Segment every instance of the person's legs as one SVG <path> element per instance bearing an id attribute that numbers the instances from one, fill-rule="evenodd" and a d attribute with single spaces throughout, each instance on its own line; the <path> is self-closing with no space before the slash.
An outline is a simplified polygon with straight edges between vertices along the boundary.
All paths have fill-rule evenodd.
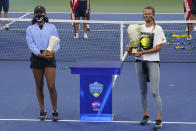
<path id="1" fill-rule="evenodd" d="M 190 20 L 196 20 L 196 0 L 192 0 L 192 8 L 190 18 Z M 196 23 L 193 24 L 194 26 L 193 30 L 196 31 Z"/>
<path id="2" fill-rule="evenodd" d="M 85 33 L 87 33 L 87 23 L 83 23 L 84 34 Z M 82 16 L 83 20 L 87 20 L 87 17 L 83 17 Z"/>
<path id="3" fill-rule="evenodd" d="M 159 91 L 160 75 L 159 63 L 153 62 L 148 62 L 147 64 L 149 73 L 150 85 L 151 92 L 154 100 L 157 117 L 156 115 L 156 122 L 154 128 L 154 129 L 158 129 L 162 128 L 161 114 L 162 110 L 161 97 L 160 99 Z"/>
<path id="4" fill-rule="evenodd" d="M 191 14 L 191 18 L 192 20 L 196 20 L 196 14 Z M 194 25 L 193 30 L 196 31 L 196 23 L 192 24 Z"/>
<path id="5" fill-rule="evenodd" d="M 3 4 L 2 2 L 3 6 L 4 14 L 5 18 L 9 18 L 8 17 L 9 3 L 9 0 L 3 0 Z M 5 21 L 5 29 L 8 30 L 9 28 L 8 21 Z"/>
<path id="6" fill-rule="evenodd" d="M 191 40 L 192 28 L 192 23 L 187 23 L 187 27 L 185 31 L 189 34 L 188 35 L 187 40 Z M 185 19 L 187 22 L 191 20 L 190 16 L 191 18 L 191 11 L 187 11 L 183 13 L 185 14 L 184 15 Z"/>
<path id="7" fill-rule="evenodd" d="M 139 84 L 141 95 L 142 106 L 143 108 L 144 114 L 145 116 L 149 116 L 148 109 L 148 104 L 147 89 L 147 77 L 143 70 L 143 66 L 142 62 L 136 62 L 135 66 L 136 68 L 136 72 Z"/>
<path id="8" fill-rule="evenodd" d="M 88 14 L 87 9 L 87 2 L 85 1 L 81 1 L 80 10 L 80 16 L 81 16 L 83 20 L 87 20 L 87 14 L 88 16 L 87 12 Z M 87 39 L 88 38 L 87 33 L 87 23 L 83 23 L 83 24 L 84 38 Z"/>
<path id="9" fill-rule="evenodd" d="M 142 121 L 139 123 L 142 125 L 148 124 L 150 121 L 149 113 L 148 108 L 148 104 L 147 89 L 147 75 L 145 74 L 143 66 L 144 66 L 142 61 L 138 61 L 140 62 L 136 62 L 135 66 L 136 68 L 136 72 L 139 83 L 140 90 L 141 94 L 141 100 L 143 108 L 144 114 Z"/>
<path id="10" fill-rule="evenodd" d="M 191 40 L 192 38 L 191 39 L 192 35 L 191 37 L 192 33 L 192 23 L 188 23 L 187 25 L 188 29 L 188 35 L 187 40 Z"/>
<path id="11" fill-rule="evenodd" d="M 75 20 L 80 20 L 81 14 L 81 8 L 82 10 L 81 5 L 81 1 L 79 1 L 79 3 L 75 11 Z M 79 34 L 78 34 L 80 26 L 80 22 L 79 24 L 78 22 L 74 24 L 75 26 L 74 25 L 75 34 L 74 38 L 79 38 Z"/>
<path id="12" fill-rule="evenodd" d="M 157 115 L 157 119 L 161 119 L 161 113 L 162 109 L 161 100 L 159 93 L 159 88 L 160 78 L 160 74 L 159 63 L 153 62 L 148 62 L 147 64 L 149 71 L 150 87 L 152 95 L 154 99 L 155 107 Z"/>
<path id="13" fill-rule="evenodd" d="M 87 33 L 87 23 L 83 23 L 84 34 L 84 38 L 87 39 L 88 38 Z M 87 20 L 87 17 L 83 17 L 83 20 Z"/>
<path id="14" fill-rule="evenodd" d="M 193 30 L 196 31 L 196 23 L 192 24 L 192 23 L 189 23 L 187 24 L 188 28 L 188 36 L 187 40 L 191 40 L 192 38 L 192 30 L 195 29 Z M 192 14 L 191 12 L 190 16 L 190 20 L 196 20 L 196 14 Z M 194 25 L 194 28 L 193 29 L 192 29 L 192 25 Z"/>
<path id="15" fill-rule="evenodd" d="M 79 33 L 78 35 L 79 29 L 79 23 L 77 22 L 78 23 L 74 23 L 74 26 L 75 34 L 74 38 L 79 38 Z M 76 17 L 76 20 L 80 20 L 80 17 Z"/>
<path id="16" fill-rule="evenodd" d="M 189 23 L 187 24 L 188 28 L 188 35 L 191 35 L 192 33 L 192 23 Z"/>
<path id="17" fill-rule="evenodd" d="M 57 111 L 57 94 L 55 86 L 56 72 L 56 68 L 52 67 L 46 67 L 44 68 L 44 72 L 46 79 L 47 83 L 49 92 L 50 93 L 50 97 L 52 104 L 53 110 L 56 111 Z"/>
<path id="18" fill-rule="evenodd" d="M 57 121 L 58 119 L 57 103 L 57 94 L 55 86 L 56 72 L 56 68 L 54 67 L 46 67 L 44 68 L 46 80 L 47 81 L 48 89 L 50 93 L 50 97 L 53 109 L 53 114 L 52 112 L 53 117 L 53 119 L 52 117 L 53 121 Z"/>
<path id="19" fill-rule="evenodd" d="M 36 93 L 40 107 L 41 110 L 44 110 L 44 89 L 43 91 L 44 83 L 44 78 L 43 80 L 44 74 L 44 70 L 42 69 L 34 69 L 33 67 L 32 71 L 34 76 L 36 87 Z"/>
<path id="20" fill-rule="evenodd" d="M 5 18 L 6 18 L 10 17 L 8 15 L 8 11 L 6 11 L 4 12 Z M 8 25 L 8 21 L 4 22 L 7 24 L 5 25 Z"/>
<path id="21" fill-rule="evenodd" d="M 87 16 L 87 20 L 90 20 L 90 9 Z M 87 25 L 87 31 L 90 31 L 90 26 L 88 22 Z"/>
<path id="22" fill-rule="evenodd" d="M 5 27 L 7 31 L 9 28 L 8 21 L 5 21 Z M 4 12 L 5 19 L 6 18 L 10 17 L 8 16 L 8 12 Z M 0 12 L 0 18 L 2 18 L 1 11 Z M 0 22 L 0 29 L 1 27 L 1 20 Z"/>

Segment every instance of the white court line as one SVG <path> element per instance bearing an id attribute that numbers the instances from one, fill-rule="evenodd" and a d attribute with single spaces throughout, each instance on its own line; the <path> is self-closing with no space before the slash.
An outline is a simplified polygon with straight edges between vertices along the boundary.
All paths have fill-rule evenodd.
<path id="1" fill-rule="evenodd" d="M 133 124 L 138 124 L 141 122 L 139 121 L 89 121 L 73 120 L 57 120 L 60 122 L 71 122 L 86 123 L 125 123 L 130 124 L 128 123 Z M 40 121 L 40 119 L 0 119 L 0 121 L 26 121 L 33 122 Z M 196 122 L 165 122 L 167 121 L 163 122 L 165 121 L 161 122 L 164 124 L 175 124 L 190 125 L 196 125 Z M 49 122 L 53 120 L 43 120 Z M 156 123 L 154 122 L 149 122 L 152 123 Z"/>
<path id="2" fill-rule="evenodd" d="M 8 12 L 11 13 L 17 13 L 15 14 L 19 13 L 17 14 L 22 13 L 34 13 L 32 12 Z"/>
<path id="3" fill-rule="evenodd" d="M 30 12 L 27 12 L 26 14 L 18 18 L 19 19 L 21 19 L 30 14 Z M 15 21 L 17 20 L 13 21 L 7 24 L 9 25 L 14 24 L 12 23 L 17 22 Z M 4 26 L 0 28 L 0 30 L 4 29 L 6 26 Z M 8 19 L 9 19 L 9 18 L 8 17 Z"/>

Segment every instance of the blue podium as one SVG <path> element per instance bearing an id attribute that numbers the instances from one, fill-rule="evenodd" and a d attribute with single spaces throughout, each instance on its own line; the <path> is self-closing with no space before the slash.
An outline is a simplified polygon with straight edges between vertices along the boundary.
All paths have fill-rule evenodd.
<path id="1" fill-rule="evenodd" d="M 72 71 L 71 69 L 72 74 L 80 74 L 80 120 L 93 121 L 112 121 L 112 85 L 113 75 L 120 75 L 120 70 L 122 62 L 120 61 L 81 61 L 79 62 L 75 62 L 72 66 Z"/>

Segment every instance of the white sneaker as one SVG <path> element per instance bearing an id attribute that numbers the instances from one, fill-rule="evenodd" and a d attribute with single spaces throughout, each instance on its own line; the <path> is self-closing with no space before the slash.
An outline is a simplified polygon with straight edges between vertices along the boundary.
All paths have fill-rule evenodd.
<path id="1" fill-rule="evenodd" d="M 196 26 L 194 26 L 193 31 L 196 31 Z"/>
<path id="2" fill-rule="evenodd" d="M 90 26 L 91 25 L 87 24 L 87 31 L 90 31 Z"/>
<path id="3" fill-rule="evenodd" d="M 84 33 L 84 39 L 88 39 L 87 33 Z"/>
<path id="4" fill-rule="evenodd" d="M 192 38 L 192 36 L 190 35 L 188 35 L 187 40 L 191 40 Z"/>
<path id="5" fill-rule="evenodd" d="M 79 34 L 77 32 L 74 37 L 76 39 L 80 38 L 79 37 Z"/>

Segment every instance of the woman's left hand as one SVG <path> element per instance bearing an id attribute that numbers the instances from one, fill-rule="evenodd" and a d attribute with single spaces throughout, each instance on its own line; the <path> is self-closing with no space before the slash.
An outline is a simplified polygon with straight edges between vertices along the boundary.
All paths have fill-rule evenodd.
<path id="1" fill-rule="evenodd" d="M 139 51 L 137 54 L 136 52 L 134 56 L 138 57 L 143 55 L 145 53 L 143 51 Z"/>

